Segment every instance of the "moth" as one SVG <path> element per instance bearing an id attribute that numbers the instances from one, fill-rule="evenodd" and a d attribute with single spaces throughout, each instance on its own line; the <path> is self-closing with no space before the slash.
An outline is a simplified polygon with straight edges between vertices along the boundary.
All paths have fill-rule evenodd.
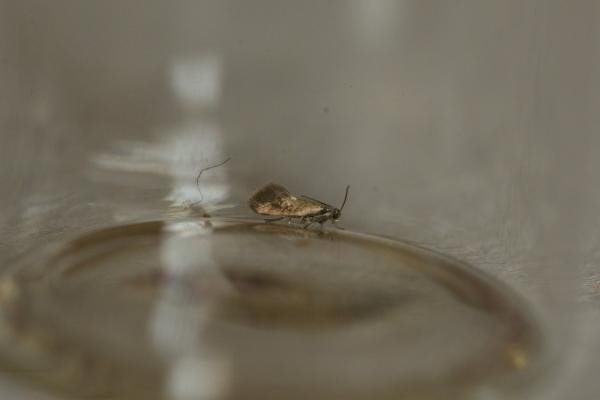
<path id="1" fill-rule="evenodd" d="M 342 210 L 347 201 L 350 185 L 346 187 L 344 199 L 341 206 L 338 208 L 307 196 L 297 196 L 293 195 L 284 187 L 278 184 L 273 183 L 269 183 L 254 193 L 250 198 L 248 202 L 250 208 L 259 215 L 271 216 L 276 218 L 265 220 L 268 222 L 276 221 L 288 218 L 288 222 L 295 222 L 304 224 L 303 229 L 314 223 L 319 223 L 322 227 L 325 222 L 330 221 L 334 224 L 340 219 Z"/>

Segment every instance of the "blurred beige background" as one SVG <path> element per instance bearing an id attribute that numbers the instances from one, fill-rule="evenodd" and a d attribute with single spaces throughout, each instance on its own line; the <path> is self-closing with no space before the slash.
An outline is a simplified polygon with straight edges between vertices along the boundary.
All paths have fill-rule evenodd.
<path id="1" fill-rule="evenodd" d="M 108 225 L 157 217 L 171 207 L 199 198 L 193 181 L 198 169 L 231 155 L 232 161 L 222 170 L 228 184 L 209 186 L 203 196 L 240 206 L 231 212 L 246 213 L 245 199 L 258 186 L 270 181 L 338 205 L 346 184 L 353 186 L 343 220 L 349 228 L 413 240 L 470 262 L 509 283 L 525 296 L 540 315 L 554 351 L 545 390 L 534 391 L 543 399 L 595 399 L 600 388 L 596 375 L 600 367 L 600 249 L 596 171 L 600 170 L 598 123 L 600 102 L 600 7 L 596 1 L 427 1 L 357 0 L 320 2 L 244 1 L 4 1 L 0 1 L 0 260 L 5 266 L 34 245 Z M 4 374 L 10 398 L 29 397 Z"/>

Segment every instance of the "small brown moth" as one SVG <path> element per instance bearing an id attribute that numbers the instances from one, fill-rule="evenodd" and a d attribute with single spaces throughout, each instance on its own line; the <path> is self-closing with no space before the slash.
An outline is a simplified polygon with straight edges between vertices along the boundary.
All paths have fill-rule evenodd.
<path id="1" fill-rule="evenodd" d="M 294 196 L 285 188 L 279 184 L 270 183 L 260 189 L 249 198 L 249 207 L 258 214 L 263 215 L 277 217 L 266 221 L 271 222 L 281 220 L 287 218 L 289 222 L 293 222 L 305 223 L 304 228 L 314 223 L 319 223 L 322 227 L 325 222 L 330 221 L 334 224 L 339 220 L 343 208 L 347 199 L 350 186 L 346 186 L 345 196 L 342 205 L 338 208 L 315 199 L 305 196 Z"/>

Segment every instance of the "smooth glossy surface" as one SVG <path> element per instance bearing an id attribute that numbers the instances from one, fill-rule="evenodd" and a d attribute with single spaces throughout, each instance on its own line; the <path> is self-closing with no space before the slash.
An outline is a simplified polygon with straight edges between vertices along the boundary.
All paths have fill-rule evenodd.
<path id="1" fill-rule="evenodd" d="M 52 364 L 52 372 L 37 376 L 42 382 L 63 392 L 89 396 L 108 395 L 115 398 L 314 399 L 362 399 L 381 398 L 458 399 L 484 392 L 502 397 L 512 394 L 539 361 L 542 338 L 524 306 L 509 289 L 467 266 L 410 244 L 337 230 L 311 231 L 288 226 L 239 220 L 182 219 L 127 225 L 94 232 L 32 256 L 2 280 L 5 293 L 2 308 L 4 335 L 0 343 L 0 360 L 15 364 L 24 378 L 36 377 L 26 371 Z"/>
<path id="2" fill-rule="evenodd" d="M 296 193 L 339 205 L 347 183 L 353 188 L 341 222 L 348 229 L 410 240 L 465 261 L 508 284 L 534 309 L 553 352 L 544 365 L 548 378 L 520 398 L 527 400 L 597 399 L 600 387 L 600 247 L 599 124 L 600 15 L 596 1 L 569 2 L 554 0 L 428 2 L 421 0 L 336 0 L 321 2 L 272 0 L 138 1 L 0 0 L 0 270 L 7 273 L 21 256 L 52 242 L 66 243 L 88 232 L 140 222 L 186 215 L 185 207 L 200 200 L 203 210 L 196 215 L 252 215 L 245 204 L 255 189 L 273 181 Z M 0 369 L 0 398 L 27 400 L 43 396 L 14 380 L 12 369 Z M 199 170 L 228 158 L 230 162 L 203 175 L 199 191 L 194 182 Z M 0 291 L 12 293 L 8 283 Z"/>

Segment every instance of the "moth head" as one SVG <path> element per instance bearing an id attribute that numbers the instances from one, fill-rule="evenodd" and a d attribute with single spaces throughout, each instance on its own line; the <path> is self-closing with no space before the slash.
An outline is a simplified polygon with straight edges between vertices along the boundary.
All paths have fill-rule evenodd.
<path id="1" fill-rule="evenodd" d="M 333 220 L 337 222 L 340 219 L 341 215 L 341 209 L 335 208 L 334 208 L 331 213 L 331 216 Z"/>

